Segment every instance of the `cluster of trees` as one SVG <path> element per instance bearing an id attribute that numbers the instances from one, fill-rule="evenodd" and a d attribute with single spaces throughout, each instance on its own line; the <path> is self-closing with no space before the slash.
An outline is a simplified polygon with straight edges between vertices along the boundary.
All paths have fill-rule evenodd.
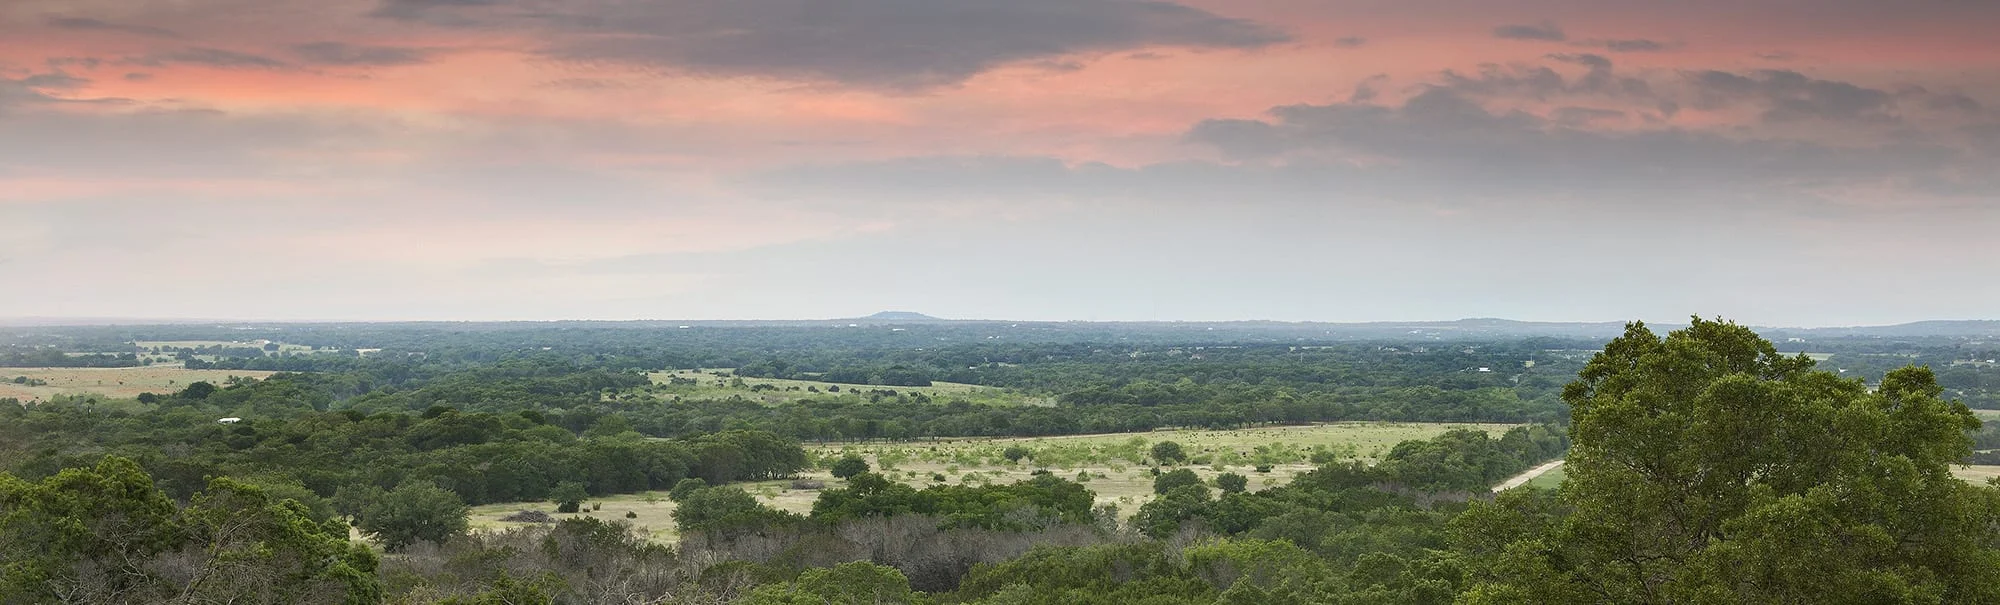
<path id="1" fill-rule="evenodd" d="M 1421 386 L 1388 391 L 1367 399 L 1322 393 L 1303 397 L 1280 388 L 1248 388 L 1223 400 L 1167 405 L 1108 404 L 1039 406 L 995 405 L 878 390 L 802 397 L 787 405 L 773 406 L 743 398 L 681 400 L 670 405 L 649 401 L 606 401 L 591 407 L 629 418 L 637 430 L 649 435 L 667 437 L 702 433 L 725 427 L 752 426 L 808 441 L 891 440 L 986 436 L 1040 436 L 1148 431 L 1174 427 L 1229 429 L 1263 425 L 1365 420 L 1440 422 L 1544 422 L 1556 414 L 1519 412 L 1533 405 L 1506 391 L 1449 392 Z"/>
<path id="2" fill-rule="evenodd" d="M 1700 321 L 1662 338 L 1638 324 L 1608 346 L 1564 392 L 1574 418 L 1566 487 L 1556 494 L 1513 497 L 1476 507 L 1459 520 L 1477 540 L 1467 547 L 1482 563 L 1464 600 L 1471 603 L 1844 602 L 2000 603 L 2000 489 L 1966 484 L 1949 471 L 1972 452 L 1969 432 L 1982 424 L 1963 403 L 1945 400 L 1931 370 L 1912 366 L 1886 373 L 1873 393 L 1862 382 L 1819 370 L 1804 356 L 1785 357 L 1748 329 L 1730 323 Z"/>
<path id="3" fill-rule="evenodd" d="M 348 525 L 337 519 L 319 518 L 296 500 L 276 497 L 258 486 L 225 478 L 212 479 L 205 488 L 180 504 L 155 487 L 146 473 L 130 460 L 109 456 L 93 467 L 68 469 L 35 483 L 0 473 L 0 603 L 212 603 L 235 602 L 282 603 L 376 603 L 383 597 L 376 554 L 363 544 L 348 541 Z"/>
<path id="4" fill-rule="evenodd" d="M 0 351 L 0 367 L 31 367 L 99 368 L 136 367 L 142 365 L 141 359 L 134 353 L 99 353 L 69 354 L 60 349 L 46 348 L 14 348 L 9 350 Z"/>
<path id="5" fill-rule="evenodd" d="M 1481 491 L 1540 463 L 1557 457 L 1569 447 L 1568 437 L 1558 428 L 1546 424 L 1511 428 L 1495 440 L 1483 431 L 1455 429 L 1429 440 L 1403 442 L 1393 447 L 1376 470 L 1388 480 L 1408 487 L 1426 491 Z"/>
<path id="6" fill-rule="evenodd" d="M 1484 431 L 1454 430 L 1432 439 L 1401 442 L 1378 464 L 1371 466 L 1356 462 L 1332 463 L 1298 477 L 1287 486 L 1248 493 L 1242 475 L 1224 474 L 1217 477 L 1218 496 L 1192 472 L 1182 469 L 1161 474 L 1153 486 L 1159 497 L 1142 506 L 1132 521 L 1134 529 L 1152 538 L 1167 539 L 1188 529 L 1190 523 L 1200 530 L 1234 536 L 1257 530 L 1270 519 L 1294 517 L 1324 520 L 1331 501 L 1373 510 L 1393 505 L 1415 515 L 1440 502 L 1467 502 L 1499 481 L 1561 454 L 1568 446 L 1566 435 L 1550 426 L 1512 428 L 1499 439 L 1490 439 Z M 1323 540 L 1309 536 L 1285 535 L 1297 545 L 1320 544 Z"/>
<path id="7" fill-rule="evenodd" d="M 617 416 L 600 417 L 580 430 L 554 424 L 534 410 L 508 414 L 464 412 L 438 406 L 421 413 L 314 410 L 310 390 L 289 379 L 243 382 L 223 389 L 199 382 L 141 412 L 70 402 L 0 407 L 0 459 L 10 460 L 17 475 L 38 479 L 68 467 L 85 466 L 108 452 L 133 458 L 151 473 L 172 498 L 186 498 L 206 484 L 206 477 L 282 474 L 319 496 L 341 501 L 342 491 L 389 490 L 412 480 L 435 484 L 470 504 L 544 499 L 557 484 L 575 481 L 593 495 L 665 489 L 690 476 L 717 483 L 787 477 L 808 464 L 798 442 L 764 431 L 726 430 L 678 440 L 646 439 Z M 248 414 L 269 408 L 273 413 L 231 416 L 243 419 L 230 425 L 215 421 L 228 414 Z"/>

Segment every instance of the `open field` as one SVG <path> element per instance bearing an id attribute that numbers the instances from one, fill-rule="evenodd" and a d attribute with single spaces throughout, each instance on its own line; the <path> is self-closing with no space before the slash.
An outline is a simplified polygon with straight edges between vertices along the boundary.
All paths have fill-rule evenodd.
<path id="1" fill-rule="evenodd" d="M 850 453 L 862 455 L 880 472 L 914 486 L 933 483 L 940 474 L 949 483 L 1010 483 L 1027 479 L 1037 470 L 1047 470 L 1057 476 L 1079 481 L 1097 494 L 1097 505 L 1117 505 L 1121 516 L 1128 517 L 1153 497 L 1151 465 L 1147 455 L 1153 442 L 1172 441 L 1182 445 L 1190 461 L 1184 465 L 1208 480 L 1225 471 L 1248 476 L 1252 491 L 1287 483 L 1296 475 L 1318 467 L 1312 460 L 1316 453 L 1324 459 L 1356 459 L 1373 462 L 1401 441 L 1431 438 L 1453 428 L 1479 429 L 1497 435 L 1514 425 L 1361 422 L 1255 428 L 1227 431 L 1180 430 L 1137 433 L 1036 438 L 978 439 L 907 443 L 829 444 L 808 449 L 825 461 Z M 1025 447 L 1031 454 L 1018 463 L 1011 463 L 1002 455 L 1009 446 Z"/>
<path id="2" fill-rule="evenodd" d="M 1527 482 L 1524 486 L 1545 489 L 1553 489 L 1558 488 L 1566 475 L 1565 467 L 1559 466 L 1544 473 Z"/>
<path id="3" fill-rule="evenodd" d="M 676 370 L 647 373 L 655 384 L 654 392 L 671 397 L 676 396 L 694 399 L 712 399 L 738 396 L 771 404 L 793 401 L 802 397 L 830 392 L 833 387 L 846 391 L 893 390 L 899 393 L 920 393 L 933 398 L 962 399 L 969 402 L 1002 405 L 1053 405 L 1051 401 L 997 388 L 967 384 L 936 382 L 932 386 L 920 387 L 842 384 L 816 381 L 744 377 L 737 377 L 728 369 L 706 369 L 700 372 L 689 370 Z M 694 385 L 669 385 L 671 378 L 691 379 L 699 381 Z M 737 378 L 742 380 L 742 386 L 734 386 Z M 769 385 L 768 390 L 757 385 Z"/>
<path id="4" fill-rule="evenodd" d="M 1970 482 L 1983 483 L 1994 478 L 2000 478 L 2000 465 L 1954 465 L 1951 469 L 1953 475 Z"/>
<path id="5" fill-rule="evenodd" d="M 469 522 L 472 529 L 500 529 L 525 525 L 504 521 L 500 518 L 525 510 L 537 510 L 548 513 L 555 518 L 592 517 L 607 521 L 628 521 L 637 532 L 647 535 L 656 542 L 672 542 L 678 539 L 678 533 L 671 515 L 677 504 L 667 499 L 667 492 L 662 490 L 637 494 L 625 494 L 593 498 L 586 502 L 583 510 L 575 514 L 559 514 L 555 512 L 555 504 L 550 502 L 506 503 L 477 506 L 470 509 Z M 819 491 L 790 489 L 793 480 L 730 484 L 756 495 L 761 502 L 774 508 L 804 514 L 809 513 Z M 824 470 L 801 474 L 803 478 L 823 481 L 828 488 L 841 487 L 844 482 L 830 477 Z M 602 505 L 600 510 L 590 510 L 593 505 Z M 636 516 L 628 518 L 628 512 Z"/>
<path id="6" fill-rule="evenodd" d="M 130 368 L 0 368 L 0 398 L 16 398 L 23 401 L 44 400 L 62 394 L 94 394 L 114 398 L 131 398 L 143 392 L 165 394 L 181 390 L 191 382 L 206 381 L 219 385 L 231 376 L 266 377 L 273 372 L 238 370 L 191 370 L 175 365 L 156 365 Z M 29 386 L 7 382 L 15 377 L 23 377 L 48 382 L 42 386 Z"/>
<path id="7" fill-rule="evenodd" d="M 1211 480 L 1220 472 L 1235 472 L 1251 478 L 1249 489 L 1255 491 L 1289 482 L 1295 475 L 1318 467 L 1310 459 L 1318 451 L 1340 458 L 1373 461 L 1400 441 L 1431 438 L 1452 428 L 1477 428 L 1497 434 L 1512 424 L 1335 423 L 1319 425 L 1258 428 L 1229 431 L 1175 431 L 1040 438 L 966 439 L 946 441 L 818 445 L 808 449 L 825 466 L 849 452 L 865 457 L 875 471 L 918 488 L 935 484 L 940 474 L 948 484 L 1005 484 L 1025 480 L 1042 468 L 1066 479 L 1079 480 L 1096 494 L 1097 505 L 1117 505 L 1120 515 L 1128 518 L 1153 497 L 1151 467 L 1145 459 L 1152 444 L 1163 440 L 1181 443 L 1192 462 L 1184 466 Z M 591 499 L 603 508 L 574 515 L 553 515 L 553 503 L 506 503 L 473 507 L 471 518 L 473 528 L 494 529 L 514 525 L 499 518 L 523 510 L 541 510 L 557 517 L 589 515 L 606 520 L 627 520 L 659 542 L 677 538 L 671 516 L 674 504 L 661 491 Z M 736 484 L 772 507 L 804 514 L 809 511 L 819 491 L 791 488 L 791 480 Z M 822 481 L 830 489 L 844 484 L 820 467 L 801 474 L 801 478 Z M 1002 455 L 1009 446 L 1026 447 L 1032 454 L 1017 464 Z M 1256 472 L 1259 464 L 1269 464 L 1269 472 Z"/>
<path id="8" fill-rule="evenodd" d="M 1563 460 L 1559 459 L 1544 463 L 1508 479 L 1493 487 L 1494 492 L 1500 491 L 1534 483 L 1546 475 L 1560 471 L 1564 464 Z M 1559 475 L 1552 483 L 1548 484 L 1549 488 L 1560 484 L 1561 479 Z"/>

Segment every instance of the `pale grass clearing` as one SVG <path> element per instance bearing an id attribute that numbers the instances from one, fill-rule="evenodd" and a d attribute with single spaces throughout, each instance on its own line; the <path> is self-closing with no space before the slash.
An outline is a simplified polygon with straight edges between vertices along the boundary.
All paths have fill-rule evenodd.
<path id="1" fill-rule="evenodd" d="M 878 472 L 917 487 L 934 484 L 1004 484 L 1029 479 L 1039 469 L 1058 477 L 1078 481 L 1097 494 L 1096 504 L 1117 506 L 1121 517 L 1129 517 L 1152 498 L 1153 468 L 1149 455 L 1151 445 L 1165 440 L 1181 444 L 1190 461 L 1181 465 L 1211 482 L 1220 473 L 1233 472 L 1248 477 L 1251 492 L 1288 483 L 1294 476 L 1318 467 L 1311 457 L 1375 462 L 1398 442 L 1431 438 L 1454 428 L 1481 430 L 1495 436 L 1516 425 L 1484 424 L 1351 422 L 1300 426 L 1276 426 L 1224 431 L 1174 430 L 1135 433 L 1034 438 L 964 439 L 918 442 L 826 444 L 808 448 L 824 467 L 847 453 L 863 456 Z M 1032 454 L 1016 464 L 1002 455 L 1010 445 L 1027 448 Z M 1269 466 L 1268 472 L 1258 472 L 1258 466 Z"/>
<path id="2" fill-rule="evenodd" d="M 1332 452 L 1341 459 L 1373 462 L 1402 440 L 1427 439 L 1454 428 L 1481 429 L 1495 436 L 1516 425 L 1476 424 L 1355 422 L 1218 431 L 1182 430 L 1041 438 L 965 439 L 913 442 L 812 445 L 807 448 L 821 467 L 800 474 L 801 479 L 822 481 L 828 489 L 842 487 L 845 481 L 831 478 L 824 467 L 848 452 L 864 456 L 876 472 L 917 488 L 939 484 L 964 485 L 1005 484 L 1031 479 L 1036 470 L 1046 470 L 1058 477 L 1079 481 L 1096 494 L 1096 505 L 1116 505 L 1122 518 L 1129 518 L 1153 498 L 1151 466 L 1144 461 L 1152 443 L 1171 440 L 1181 444 L 1191 458 L 1207 457 L 1207 464 L 1182 464 L 1210 482 L 1222 472 L 1234 472 L 1249 477 L 1249 490 L 1256 491 L 1289 483 L 1294 476 L 1318 467 L 1308 459 L 1316 451 Z M 675 506 L 662 491 L 594 498 L 576 515 L 555 515 L 553 502 L 491 504 L 472 508 L 471 525 L 476 529 L 500 529 L 521 525 L 498 520 L 521 510 L 540 510 L 558 518 L 588 516 L 608 521 L 625 520 L 656 542 L 674 542 L 678 537 L 670 515 Z M 791 489 L 792 480 L 735 483 L 771 507 L 808 514 L 820 490 Z M 1010 464 L 1002 454 L 1010 444 L 1025 447 L 1041 456 Z M 1270 472 L 1256 472 L 1260 460 L 1271 465 Z M 601 510 L 587 510 L 594 503 L 602 503 Z"/>
<path id="3" fill-rule="evenodd" d="M 0 368 L 0 398 L 16 398 L 22 401 L 46 400 L 58 395 L 95 395 L 121 399 L 132 398 L 144 392 L 167 394 L 182 390 L 190 383 L 204 381 L 221 386 L 232 376 L 262 379 L 274 373 L 267 371 L 233 370 L 190 370 L 177 365 L 155 365 L 126 368 Z M 17 375 L 48 382 L 46 386 L 28 386 L 6 382 Z"/>
<path id="4" fill-rule="evenodd" d="M 1953 475 L 1963 480 L 1978 484 L 1983 484 L 1992 479 L 2000 477 L 2000 465 L 1952 465 L 1951 470 Z"/>
<path id="5" fill-rule="evenodd" d="M 549 514 L 556 519 L 589 517 L 607 521 L 628 521 L 636 532 L 656 542 L 669 543 L 677 541 L 678 533 L 671 515 L 677 504 L 668 499 L 666 490 L 595 497 L 585 502 L 579 514 L 555 513 L 556 504 L 551 502 L 504 503 L 477 506 L 470 509 L 469 522 L 473 530 L 499 530 L 533 524 L 502 521 L 501 518 L 525 510 L 538 510 Z M 794 480 L 780 480 L 729 484 L 755 495 L 767 506 L 801 514 L 809 513 L 820 490 L 791 489 Z M 841 487 L 844 482 L 832 478 L 823 471 L 801 473 L 801 478 L 822 481 L 828 488 Z M 598 510 L 591 510 L 594 505 L 602 505 Z M 636 516 L 627 518 L 628 511 Z"/>
<path id="6" fill-rule="evenodd" d="M 1554 489 L 1558 487 L 1566 476 L 1566 465 L 1557 467 L 1527 482 L 1524 486 L 1545 489 Z"/>

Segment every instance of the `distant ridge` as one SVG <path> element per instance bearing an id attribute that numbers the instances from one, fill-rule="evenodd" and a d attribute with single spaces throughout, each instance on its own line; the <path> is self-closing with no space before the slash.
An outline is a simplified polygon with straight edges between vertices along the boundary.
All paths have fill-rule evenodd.
<path id="1" fill-rule="evenodd" d="M 859 319 L 874 321 L 915 322 L 931 322 L 950 321 L 916 312 L 904 311 L 883 311 Z"/>

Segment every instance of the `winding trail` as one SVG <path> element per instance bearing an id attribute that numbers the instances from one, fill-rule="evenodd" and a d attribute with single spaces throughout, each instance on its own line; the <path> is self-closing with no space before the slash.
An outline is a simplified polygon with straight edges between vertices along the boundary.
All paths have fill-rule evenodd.
<path id="1" fill-rule="evenodd" d="M 1496 486 L 1491 490 L 1496 493 L 1522 485 L 1542 475 L 1563 465 L 1565 460 L 1558 459 L 1543 464 L 1510 478 Z"/>

